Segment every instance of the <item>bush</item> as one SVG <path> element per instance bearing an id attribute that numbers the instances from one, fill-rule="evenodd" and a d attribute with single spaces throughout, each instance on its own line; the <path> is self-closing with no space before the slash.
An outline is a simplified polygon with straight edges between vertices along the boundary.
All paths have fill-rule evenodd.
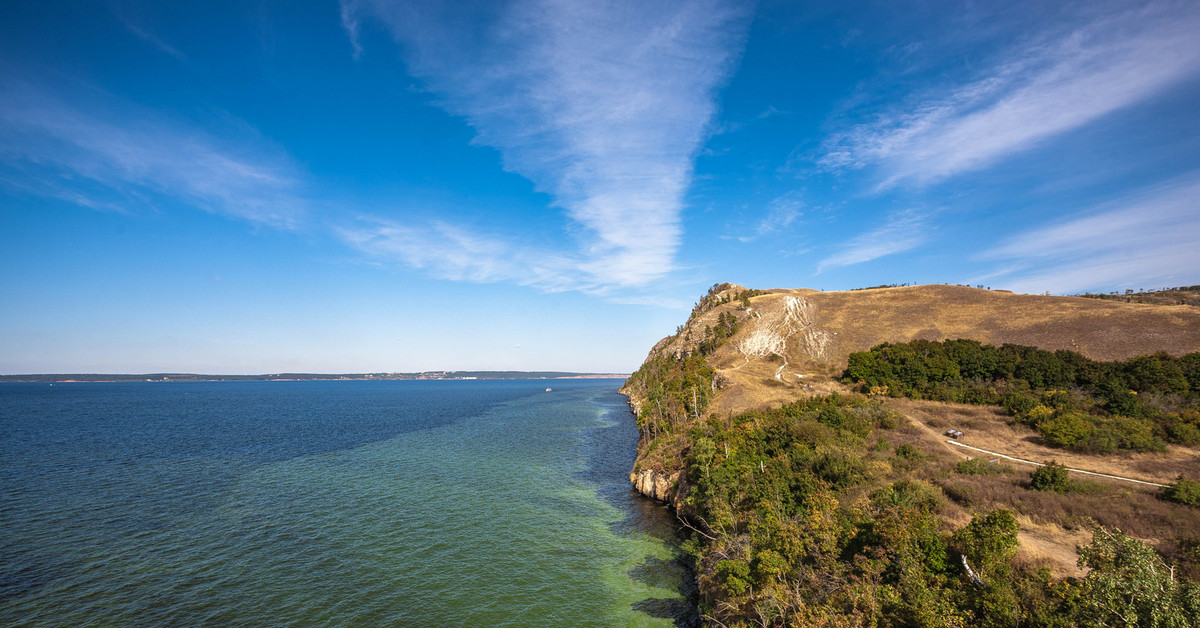
<path id="1" fill-rule="evenodd" d="M 846 455 L 827 453 L 819 457 L 812 466 L 813 473 L 825 481 L 834 489 L 843 489 L 857 484 L 866 478 L 867 468 L 859 458 Z"/>
<path id="2" fill-rule="evenodd" d="M 717 562 L 715 566 L 717 575 L 727 591 L 732 594 L 739 595 L 745 592 L 749 586 L 750 565 L 743 561 L 726 559 Z"/>
<path id="3" fill-rule="evenodd" d="M 1117 449 L 1121 449 L 1144 452 L 1160 452 L 1166 450 L 1165 443 L 1155 435 L 1152 425 L 1148 422 L 1122 416 L 1113 416 L 1097 421 L 1096 427 L 1088 438 L 1079 443 L 1073 448 L 1098 453 L 1110 453 Z"/>
<path id="4" fill-rule="evenodd" d="M 1027 415 L 1038 403 L 1036 399 L 1028 395 L 1020 393 L 1008 393 L 1003 399 L 1001 404 L 1006 413 L 1015 417 L 1022 417 Z"/>
<path id="5" fill-rule="evenodd" d="M 1078 412 L 1068 411 L 1060 414 L 1041 424 L 1038 429 L 1047 443 L 1053 446 L 1072 448 L 1090 437 L 1094 428 L 1092 422 L 1087 419 L 1087 415 Z"/>
<path id="6" fill-rule="evenodd" d="M 1031 487 L 1037 490 L 1064 493 L 1068 492 L 1071 484 L 1067 468 L 1052 461 L 1033 471 L 1031 475 Z"/>
<path id="7" fill-rule="evenodd" d="M 1170 501 L 1193 507 L 1200 508 L 1200 482 L 1195 481 L 1179 477 L 1176 481 L 1166 487 L 1162 491 L 1162 497 Z"/>

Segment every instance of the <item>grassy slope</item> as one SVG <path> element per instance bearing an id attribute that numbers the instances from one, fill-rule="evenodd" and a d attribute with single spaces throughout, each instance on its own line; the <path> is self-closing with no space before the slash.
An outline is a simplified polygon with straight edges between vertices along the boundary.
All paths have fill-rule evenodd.
<path id="1" fill-rule="evenodd" d="M 746 322 L 737 336 L 718 349 L 708 360 L 729 385 L 714 401 L 710 412 L 727 413 L 787 402 L 811 391 L 831 392 L 837 388 L 829 380 L 845 368 L 848 354 L 886 342 L 967 338 L 995 345 L 1008 343 L 1034 346 L 1048 350 L 1069 349 L 1096 360 L 1120 360 L 1161 350 L 1177 355 L 1200 350 L 1200 308 L 1129 303 L 1080 298 L 1016 294 L 957 286 L 930 285 L 841 292 L 822 292 L 810 290 L 775 290 L 752 299 L 750 311 L 743 311 L 736 302 L 717 307 L 692 321 L 682 335 L 696 338 L 722 311 L 733 310 Z M 737 349 L 738 341 L 751 332 L 755 322 L 778 314 L 788 296 L 808 301 L 812 326 L 805 325 L 805 332 L 823 334 L 828 340 L 824 356 L 813 356 L 798 334 L 790 338 L 784 355 L 789 365 L 784 376 L 777 380 L 773 376 L 783 361 L 779 358 L 746 358 Z M 689 345 L 686 339 L 667 348 Z"/>
<path id="2" fill-rule="evenodd" d="M 658 344 L 651 355 L 692 352 L 721 313 L 733 311 L 741 321 L 738 333 L 707 358 L 719 389 L 704 414 L 725 417 L 749 410 L 774 407 L 804 397 L 846 391 L 836 380 L 851 352 L 862 351 L 882 342 L 968 338 L 995 345 L 1009 343 L 1072 350 L 1098 360 L 1118 360 L 1163 350 L 1176 356 L 1200 350 L 1200 308 L 1021 294 L 937 285 L 826 293 L 809 290 L 775 290 L 753 298 L 748 309 L 735 299 L 693 316 L 681 333 Z M 1092 521 L 1122 528 L 1172 554 L 1180 535 L 1200 535 L 1200 518 L 1191 510 L 1156 499 L 1154 488 L 1090 477 L 1079 484 L 1080 490 L 1066 496 L 1027 490 L 1029 466 L 1004 464 L 1005 472 L 978 476 L 955 473 L 955 464 L 973 453 L 946 445 L 941 434 L 949 426 L 966 431 L 965 443 L 1034 460 L 1059 459 L 1070 466 L 1164 483 L 1199 465 L 1200 452 L 1175 446 L 1166 454 L 1100 457 L 1068 454 L 1042 445 L 1035 433 L 986 407 L 891 399 L 887 403 L 910 420 L 885 436 L 892 448 L 908 443 L 928 456 L 911 474 L 940 488 L 948 498 L 937 514 L 947 530 L 966 524 L 972 516 L 1001 506 L 1016 510 L 1021 524 L 1021 560 L 1048 566 L 1058 575 L 1077 575 L 1075 546 L 1088 541 L 1087 524 Z M 666 442 L 644 443 L 639 465 L 666 471 L 678 470 L 689 441 L 675 434 Z M 786 342 L 776 354 L 749 356 L 739 349 L 756 329 L 774 325 Z M 785 325 L 789 298 L 803 300 L 799 315 Z M 638 391 L 628 391 L 636 404 Z M 741 289 L 731 285 L 729 295 Z"/>

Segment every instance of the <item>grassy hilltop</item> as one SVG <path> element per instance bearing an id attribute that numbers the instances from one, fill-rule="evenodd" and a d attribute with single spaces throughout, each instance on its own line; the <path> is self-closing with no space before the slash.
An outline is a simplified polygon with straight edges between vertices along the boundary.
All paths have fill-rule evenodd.
<path id="1" fill-rule="evenodd" d="M 712 625 L 1037 625 L 1200 625 L 1200 425 L 1200 309 L 1143 293 L 1143 301 L 1026 295 L 956 286 L 911 286 L 828 293 L 810 290 L 759 291 L 721 283 L 703 297 L 677 333 L 660 341 L 623 389 L 637 413 L 642 438 L 632 479 L 643 493 L 671 502 L 695 533 L 688 546 L 697 563 L 703 610 Z"/>

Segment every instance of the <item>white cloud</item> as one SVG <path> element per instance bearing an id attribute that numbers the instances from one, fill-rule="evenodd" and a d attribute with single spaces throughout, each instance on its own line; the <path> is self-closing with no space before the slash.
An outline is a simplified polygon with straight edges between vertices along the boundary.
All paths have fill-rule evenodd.
<path id="1" fill-rule="evenodd" d="M 581 247 L 567 267 L 581 275 L 581 287 L 643 285 L 672 271 L 681 238 L 681 212 L 695 157 L 716 113 L 716 90 L 729 74 L 740 49 L 750 16 L 738 4 L 709 0 L 685 4 L 519 0 L 511 3 L 445 7 L 439 3 L 392 3 L 368 0 L 343 0 L 342 21 L 357 51 L 363 19 L 377 17 L 403 47 L 410 72 L 426 81 L 448 111 L 465 117 L 477 132 L 476 142 L 499 148 L 506 168 L 527 178 L 553 199 L 579 227 Z M 496 268 L 529 262 L 521 248 L 515 245 L 502 251 L 481 251 L 478 265 L 463 258 L 442 270 L 467 277 L 512 275 L 518 270 L 499 272 Z M 463 269 L 479 265 L 480 275 Z M 399 255 L 411 263 L 413 255 Z"/>
<path id="2" fill-rule="evenodd" d="M 569 289 L 594 290 L 596 286 L 580 282 L 585 273 L 576 262 L 549 251 L 516 247 L 498 238 L 478 234 L 464 228 L 441 221 L 408 224 L 374 217 L 365 217 L 354 225 L 335 228 L 337 234 L 350 245 L 376 258 L 398 260 L 414 268 L 426 270 L 438 278 L 482 283 L 506 281 L 550 291 L 560 291 Z"/>
<path id="3" fill-rule="evenodd" d="M 1155 287 L 1193 283 L 1200 262 L 1200 172 L 1143 193 L 1104 205 L 1074 219 L 1017 236 L 979 256 L 981 260 L 1014 264 L 1010 269 L 992 275 L 995 281 L 1019 292 L 1072 292 L 1086 290 L 1109 290 L 1124 287 Z"/>
<path id="4" fill-rule="evenodd" d="M 123 114 L 107 113 L 102 105 L 87 111 L 30 85 L 11 81 L 0 85 L 0 163 L 9 173 L 0 182 L 17 191 L 60 199 L 95 209 L 126 212 L 136 207 L 153 207 L 163 199 L 177 200 L 202 209 L 282 228 L 295 228 L 306 212 L 297 174 L 286 156 L 249 132 L 250 139 L 227 140 L 122 103 Z"/>
<path id="5" fill-rule="evenodd" d="M 891 215 L 886 224 L 870 232 L 862 234 L 848 241 L 841 251 L 830 256 L 818 263 L 817 273 L 829 268 L 847 266 L 867 262 L 889 255 L 913 249 L 926 241 L 926 216 L 911 210 Z"/>
<path id="6" fill-rule="evenodd" d="M 972 83 L 922 97 L 917 104 L 831 138 L 824 147 L 823 165 L 836 168 L 878 166 L 882 189 L 905 181 L 923 184 L 986 167 L 1002 159 L 1037 146 L 1058 135 L 1075 130 L 1123 108 L 1142 102 L 1172 85 L 1200 73 L 1200 6 L 1195 3 L 1158 3 L 1146 7 L 1123 10 L 1077 28 L 1064 37 L 1009 53 L 1004 63 L 991 68 Z"/>
<path id="7" fill-rule="evenodd" d="M 805 206 L 798 194 L 793 192 L 785 194 L 774 199 L 768 204 L 767 214 L 757 225 L 753 233 L 749 235 L 739 236 L 738 240 L 744 243 L 752 242 L 762 237 L 785 229 L 803 215 L 801 209 Z"/>

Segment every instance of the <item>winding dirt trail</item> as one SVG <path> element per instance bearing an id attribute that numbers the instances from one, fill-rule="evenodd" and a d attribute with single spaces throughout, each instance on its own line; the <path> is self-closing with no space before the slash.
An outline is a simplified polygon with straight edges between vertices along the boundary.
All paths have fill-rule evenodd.
<path id="1" fill-rule="evenodd" d="M 916 417 L 914 412 L 908 412 L 901 408 L 897 408 L 911 421 L 927 434 L 941 443 L 949 450 L 956 454 L 966 456 L 962 449 L 971 450 L 1023 464 L 1038 466 L 1044 466 L 1046 464 L 1022 458 L 1016 457 L 1006 454 L 973 446 L 954 440 L 945 439 L 943 434 L 923 422 Z M 1160 483 L 1123 476 L 1104 473 L 1066 466 L 1067 470 L 1071 472 L 1160 488 L 1168 485 Z"/>
<path id="2" fill-rule="evenodd" d="M 999 453 L 971 446 L 951 440 L 944 440 L 945 443 L 958 447 L 972 450 L 995 456 L 1016 462 L 1038 466 L 1044 466 L 1046 464 L 1014 457 Z M 1167 485 L 1158 483 L 1113 475 L 1079 469 L 1069 467 L 1065 467 L 1068 471 L 1078 473 L 1152 486 L 1159 487 L 1166 487 Z"/>

